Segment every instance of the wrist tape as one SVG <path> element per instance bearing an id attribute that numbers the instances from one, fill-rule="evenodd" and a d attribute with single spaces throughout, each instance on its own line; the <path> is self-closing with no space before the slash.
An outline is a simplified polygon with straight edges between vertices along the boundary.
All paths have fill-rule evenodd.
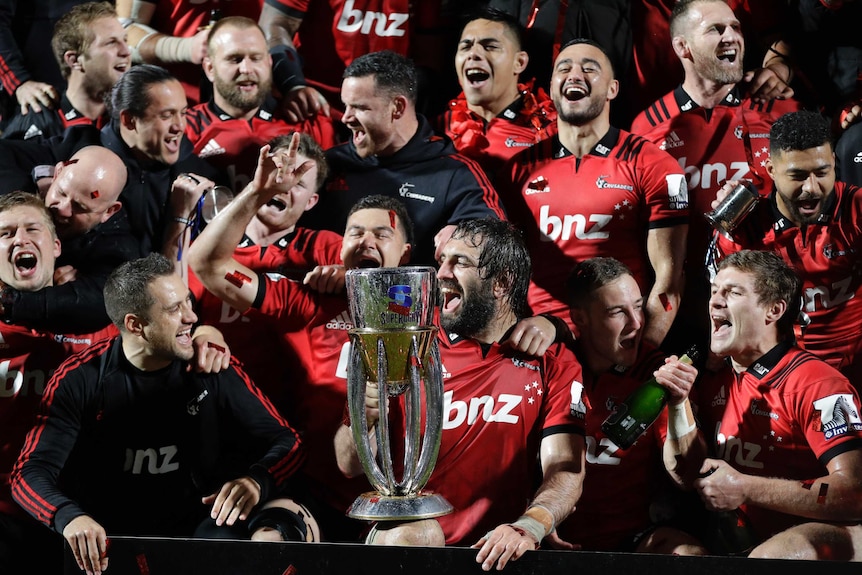
<path id="1" fill-rule="evenodd" d="M 272 60 L 272 73 L 273 81 L 283 96 L 292 90 L 305 85 L 306 81 L 303 73 L 301 60 L 297 52 L 294 48 L 283 45 L 270 49 Z"/>

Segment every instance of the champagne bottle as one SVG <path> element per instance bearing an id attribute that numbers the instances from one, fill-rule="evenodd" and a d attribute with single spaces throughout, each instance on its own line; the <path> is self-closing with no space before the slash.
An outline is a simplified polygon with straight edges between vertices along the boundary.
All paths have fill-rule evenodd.
<path id="1" fill-rule="evenodd" d="M 711 551 L 720 555 L 741 556 L 747 556 L 758 543 L 758 538 L 754 532 L 747 516 L 740 508 L 724 511 L 714 511 L 710 513 L 707 542 Z"/>
<path id="2" fill-rule="evenodd" d="M 630 394 L 606 419 L 602 424 L 601 428 L 604 434 L 621 449 L 628 449 L 656 420 L 667 403 L 668 391 L 653 377 Z M 680 357 L 681 362 L 691 364 L 698 358 L 699 352 L 693 347 Z"/>

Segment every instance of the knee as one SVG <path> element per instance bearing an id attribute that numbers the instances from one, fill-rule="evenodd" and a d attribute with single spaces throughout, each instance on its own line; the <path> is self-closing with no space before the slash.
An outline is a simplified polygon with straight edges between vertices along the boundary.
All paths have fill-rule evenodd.
<path id="1" fill-rule="evenodd" d="M 374 545 L 414 546 L 440 547 L 445 546 L 445 537 L 439 523 L 434 519 L 422 520 L 395 524 L 379 523 L 374 526 L 366 539 L 366 543 Z"/>

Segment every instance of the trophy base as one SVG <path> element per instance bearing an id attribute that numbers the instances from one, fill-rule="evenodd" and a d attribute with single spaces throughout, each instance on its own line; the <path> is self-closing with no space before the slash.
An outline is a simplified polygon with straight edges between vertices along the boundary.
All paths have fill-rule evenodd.
<path id="1" fill-rule="evenodd" d="M 357 497 L 347 512 L 348 516 L 356 519 L 376 521 L 397 521 L 427 519 L 445 515 L 453 511 L 452 505 L 439 494 L 431 493 L 423 493 L 407 496 L 387 496 L 374 492 L 367 492 Z"/>

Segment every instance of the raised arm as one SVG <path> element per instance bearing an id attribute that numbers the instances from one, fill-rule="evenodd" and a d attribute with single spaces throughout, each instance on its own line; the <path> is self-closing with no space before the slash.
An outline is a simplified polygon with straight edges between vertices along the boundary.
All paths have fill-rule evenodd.
<path id="1" fill-rule="evenodd" d="M 683 273 L 688 226 L 684 224 L 650 229 L 647 234 L 647 255 L 654 272 L 655 281 L 649 293 L 646 304 L 647 323 L 644 332 L 643 339 L 657 347 L 661 344 L 676 316 L 681 302 L 684 282 Z"/>

